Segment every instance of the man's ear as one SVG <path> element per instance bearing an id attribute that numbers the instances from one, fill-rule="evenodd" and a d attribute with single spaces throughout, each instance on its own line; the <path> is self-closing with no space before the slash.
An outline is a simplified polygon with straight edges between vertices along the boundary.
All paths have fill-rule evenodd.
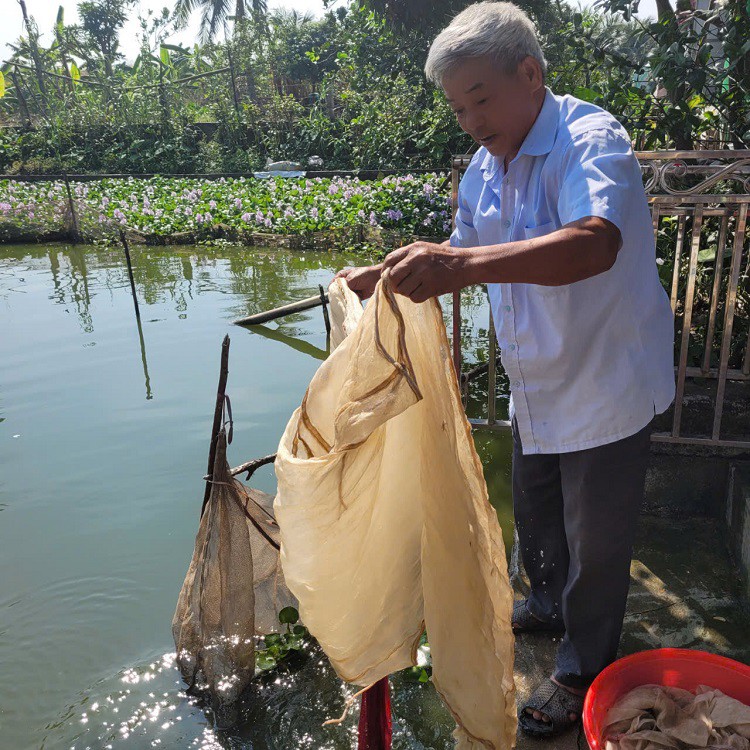
<path id="1" fill-rule="evenodd" d="M 534 93 L 539 89 L 544 87 L 544 75 L 541 65 L 537 59 L 532 56 L 528 55 L 519 63 L 518 72 L 524 84 L 528 89 L 530 93 Z"/>

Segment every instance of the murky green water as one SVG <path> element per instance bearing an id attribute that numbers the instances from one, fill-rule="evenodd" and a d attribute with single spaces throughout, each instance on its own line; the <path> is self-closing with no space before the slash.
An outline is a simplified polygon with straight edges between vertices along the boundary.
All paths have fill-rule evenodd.
<path id="1" fill-rule="evenodd" d="M 233 465 L 274 451 L 282 430 L 327 349 L 320 309 L 269 324 L 263 335 L 230 325 L 234 318 L 314 294 L 342 266 L 363 261 L 342 255 L 235 248 L 134 249 L 133 258 L 143 326 L 137 328 L 123 255 L 115 249 L 52 247 L 0 247 L 0 665 L 0 747 L 15 750 L 30 748 L 351 748 L 356 715 L 337 728 L 319 728 L 324 719 L 339 715 L 350 689 L 342 687 L 317 649 L 257 681 L 246 697 L 238 726 L 228 732 L 212 726 L 200 707 L 188 700 L 173 662 L 170 624 L 178 592 L 191 555 L 200 508 L 222 337 L 231 334 L 229 385 L 236 427 L 228 458 Z M 394 681 L 395 748 L 448 748 L 453 724 L 431 687 L 409 683 L 397 676 Z M 477 442 L 487 470 L 488 483 L 506 533 L 510 531 L 508 439 L 482 436 Z M 478 334 L 486 327 L 487 307 L 480 293 L 467 298 L 466 332 Z M 268 466 L 254 475 L 253 485 L 273 492 L 273 470 Z M 481 338 L 468 340 L 467 358 L 481 354 Z M 480 394 L 473 398 L 471 410 L 478 409 Z"/>

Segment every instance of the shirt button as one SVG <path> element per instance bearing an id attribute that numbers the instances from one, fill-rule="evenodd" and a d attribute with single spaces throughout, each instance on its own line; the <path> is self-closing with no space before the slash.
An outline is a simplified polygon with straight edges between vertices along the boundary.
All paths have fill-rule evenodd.
<path id="1" fill-rule="evenodd" d="M 507 220 L 504 220 L 503 224 L 506 228 L 510 227 L 511 223 L 510 220 L 506 219 Z"/>
<path id="2" fill-rule="evenodd" d="M 516 388 L 518 388 L 522 385 L 521 384 L 519 380 L 515 380 L 512 385 Z"/>
<path id="3" fill-rule="evenodd" d="M 515 344 L 511 344 L 509 347 L 510 350 L 513 351 L 516 349 L 516 345 Z"/>
<path id="4" fill-rule="evenodd" d="M 510 305 L 506 305 L 505 307 L 505 311 L 508 312 L 510 312 L 511 308 Z"/>

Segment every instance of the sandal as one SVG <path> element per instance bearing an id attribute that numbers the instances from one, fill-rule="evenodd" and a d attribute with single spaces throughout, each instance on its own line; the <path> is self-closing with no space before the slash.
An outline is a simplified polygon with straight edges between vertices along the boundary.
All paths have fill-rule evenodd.
<path id="1" fill-rule="evenodd" d="M 548 678 L 534 693 L 519 712 L 518 717 L 520 727 L 526 734 L 536 737 L 548 737 L 560 734 L 576 725 L 581 719 L 584 704 L 585 696 L 572 693 Z M 549 722 L 535 719 L 532 714 L 527 713 L 527 709 L 538 711 L 550 718 Z M 569 717 L 571 713 L 577 717 L 573 720 Z"/>
<path id="2" fill-rule="evenodd" d="M 512 618 L 512 629 L 514 633 L 533 632 L 546 632 L 561 633 L 565 631 L 564 625 L 560 622 L 559 624 L 544 621 L 538 618 L 529 611 L 527 604 L 528 600 L 525 599 L 514 602 Z"/>

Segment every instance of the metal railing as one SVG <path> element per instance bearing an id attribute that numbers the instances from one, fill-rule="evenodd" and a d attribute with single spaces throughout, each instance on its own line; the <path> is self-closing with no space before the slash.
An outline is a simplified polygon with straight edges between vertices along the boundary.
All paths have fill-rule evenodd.
<path id="1" fill-rule="evenodd" d="M 660 273 L 675 314 L 675 349 L 676 397 L 671 412 L 671 424 L 659 424 L 652 437 L 652 441 L 718 447 L 750 449 L 750 256 L 747 231 L 750 200 L 750 151 L 707 150 L 699 151 L 638 152 L 652 214 Z M 488 374 L 486 417 L 471 420 L 474 427 L 504 430 L 511 428 L 508 419 L 497 419 L 497 345 L 491 313 L 489 323 L 488 359 L 484 367 L 473 370 Z M 460 176 L 468 167 L 471 155 L 454 156 L 452 167 L 452 197 L 455 217 Z M 460 296 L 453 295 L 453 350 L 456 367 L 460 372 Z M 728 430 L 723 423 L 730 401 L 732 414 L 740 413 Z M 461 380 L 465 390 L 470 379 L 464 375 Z"/>

